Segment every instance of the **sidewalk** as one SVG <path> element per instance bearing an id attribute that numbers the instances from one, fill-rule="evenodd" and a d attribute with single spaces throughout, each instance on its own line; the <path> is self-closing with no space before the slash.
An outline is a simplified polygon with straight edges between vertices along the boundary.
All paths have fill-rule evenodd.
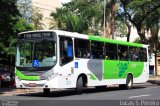
<path id="1" fill-rule="evenodd" d="M 0 96 L 11 96 L 19 94 L 33 93 L 37 92 L 36 89 L 18 89 L 13 87 L 3 88 L 4 87 L 0 88 Z"/>
<path id="2" fill-rule="evenodd" d="M 158 76 L 150 75 L 149 78 L 148 82 L 154 84 L 160 85 L 160 76 Z"/>

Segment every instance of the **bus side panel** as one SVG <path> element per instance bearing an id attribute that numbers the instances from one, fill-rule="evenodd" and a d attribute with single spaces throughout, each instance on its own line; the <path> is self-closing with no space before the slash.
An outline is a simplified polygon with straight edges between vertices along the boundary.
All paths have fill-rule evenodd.
<path id="1" fill-rule="evenodd" d="M 145 62 L 144 65 L 143 71 L 141 75 L 133 79 L 133 83 L 143 83 L 149 80 L 149 66 L 147 62 Z"/>
<path id="2" fill-rule="evenodd" d="M 142 74 L 144 67 L 144 63 L 142 62 L 136 62 L 122 61 L 106 60 L 104 60 L 104 75 L 103 79 L 105 80 L 110 79 L 126 79 L 126 78 L 129 72 L 130 73 L 134 76 L 132 77 L 136 78 L 138 77 Z"/>
<path id="3" fill-rule="evenodd" d="M 135 83 L 140 82 L 138 83 L 143 82 L 147 81 L 146 80 L 146 78 L 144 79 L 140 76 L 146 75 L 146 73 L 144 73 L 144 62 L 137 62 L 121 61 L 107 60 L 103 60 L 103 74 L 102 72 L 103 76 L 102 75 L 103 79 L 101 80 L 100 81 L 98 77 L 97 79 L 97 75 L 91 72 L 89 81 L 88 85 L 91 86 L 109 85 L 114 84 L 125 84 L 126 82 L 127 75 L 130 73 L 132 74 L 135 81 L 133 82 Z M 139 77 L 141 78 L 143 79 L 139 79 Z M 95 63 L 97 63 L 96 61 Z M 97 69 L 96 71 L 98 71 Z M 99 64 L 100 66 L 100 63 Z"/>

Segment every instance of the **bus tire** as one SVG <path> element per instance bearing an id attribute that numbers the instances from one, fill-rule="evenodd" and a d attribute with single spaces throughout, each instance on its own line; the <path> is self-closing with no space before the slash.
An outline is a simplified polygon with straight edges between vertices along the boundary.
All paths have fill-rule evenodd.
<path id="1" fill-rule="evenodd" d="M 118 86 L 121 88 L 124 89 L 131 89 L 133 85 L 133 78 L 131 74 L 130 73 L 127 77 L 126 82 L 126 84 L 122 84 Z"/>
<path id="2" fill-rule="evenodd" d="M 43 91 L 44 95 L 49 95 L 50 93 L 50 89 L 48 88 L 44 88 Z"/>
<path id="3" fill-rule="evenodd" d="M 133 78 L 131 74 L 130 73 L 127 77 L 126 82 L 126 89 L 132 89 L 133 85 Z"/>
<path id="4" fill-rule="evenodd" d="M 76 84 L 76 93 L 78 94 L 82 94 L 83 88 L 83 81 L 82 77 L 79 77 Z"/>

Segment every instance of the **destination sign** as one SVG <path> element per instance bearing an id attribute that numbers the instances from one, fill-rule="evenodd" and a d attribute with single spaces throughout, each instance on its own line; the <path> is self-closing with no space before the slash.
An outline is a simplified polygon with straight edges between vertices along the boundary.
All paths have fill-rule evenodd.
<path id="1" fill-rule="evenodd" d="M 33 38 L 54 38 L 54 33 L 52 32 L 34 32 L 32 33 L 27 33 L 21 34 L 19 35 L 19 39 Z"/>

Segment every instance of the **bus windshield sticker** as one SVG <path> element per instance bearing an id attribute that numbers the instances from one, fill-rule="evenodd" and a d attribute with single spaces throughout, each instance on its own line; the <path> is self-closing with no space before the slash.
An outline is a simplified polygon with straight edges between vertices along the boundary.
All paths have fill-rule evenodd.
<path id="1" fill-rule="evenodd" d="M 78 68 L 78 62 L 75 62 L 75 68 Z"/>
<path id="2" fill-rule="evenodd" d="M 34 67 L 39 67 L 39 60 L 33 60 L 32 65 Z"/>
<path id="3" fill-rule="evenodd" d="M 67 55 L 68 57 L 72 57 L 72 46 L 68 46 L 67 51 Z"/>

